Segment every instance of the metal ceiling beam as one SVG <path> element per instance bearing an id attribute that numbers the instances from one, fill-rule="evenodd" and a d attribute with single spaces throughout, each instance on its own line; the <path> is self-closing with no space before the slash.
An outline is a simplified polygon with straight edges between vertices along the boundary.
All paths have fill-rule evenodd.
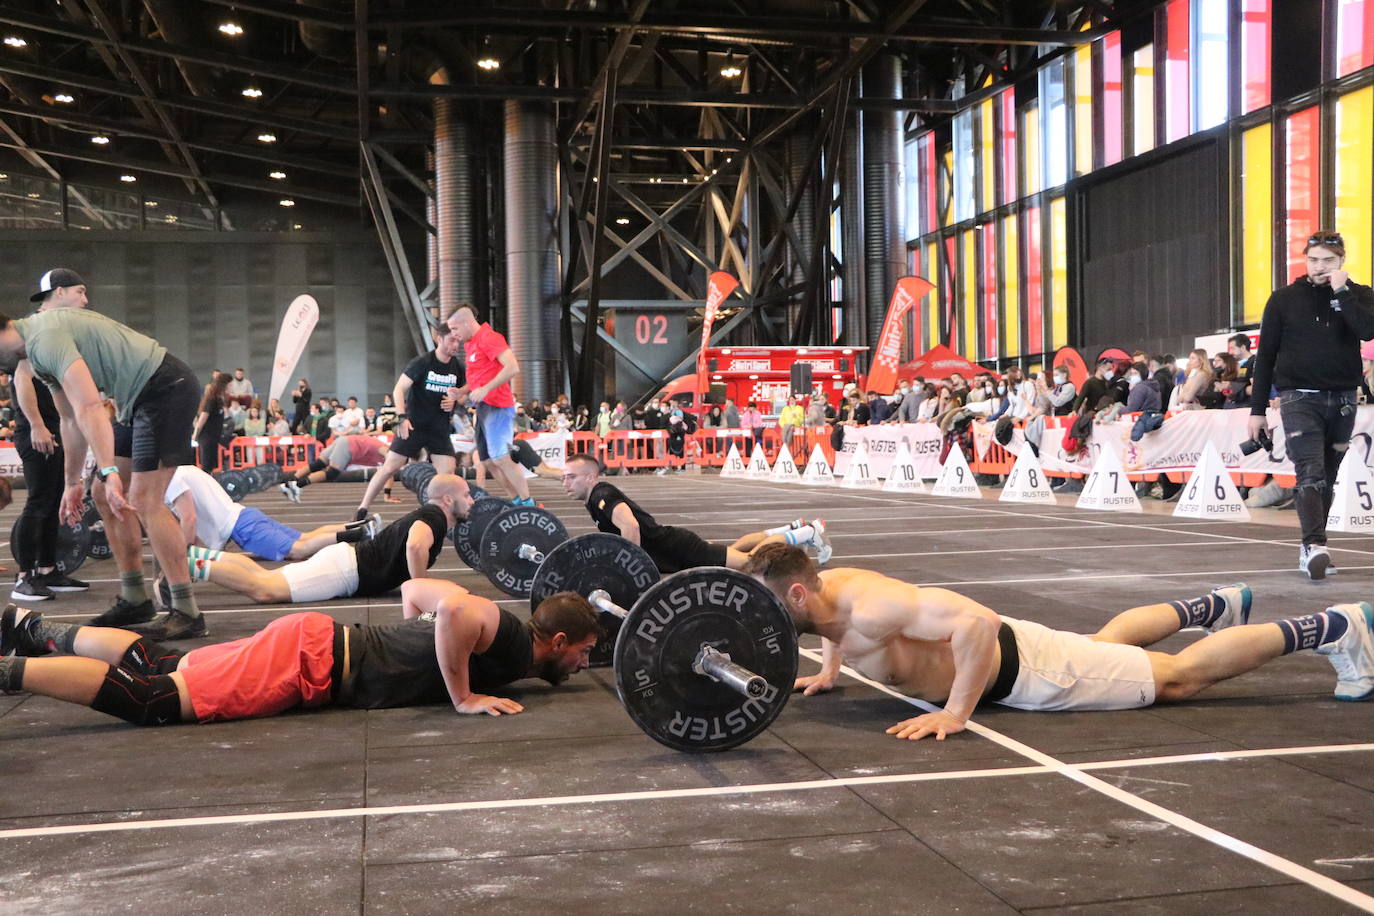
<path id="1" fill-rule="evenodd" d="M 603 60 L 600 71 L 591 88 L 578 104 L 568 122 L 569 128 L 565 142 L 579 132 L 583 122 L 593 105 L 606 97 L 606 77 L 608 73 L 618 73 L 620 65 L 635 35 L 634 24 L 640 20 L 646 11 L 650 0 L 637 0 L 628 15 L 629 27 L 618 34 L 615 41 Z M 597 311 L 594 300 L 590 309 L 594 317 Z"/>
<path id="2" fill-rule="evenodd" d="M 240 55 L 174 45 L 165 42 L 134 38 L 117 38 L 102 31 L 67 21 L 36 16 L 0 6 L 0 22 L 15 25 L 41 33 L 53 34 L 98 45 L 118 45 L 128 51 L 200 64 L 317 88 L 332 92 L 349 83 L 351 74 L 331 74 L 293 67 Z"/>
<path id="3" fill-rule="evenodd" d="M 159 101 L 166 106 L 209 116 L 233 119 L 283 131 L 294 131 L 354 143 L 357 138 L 356 130 L 350 127 L 332 125 L 326 122 L 263 112 L 258 108 L 163 92 L 159 94 Z M 141 99 L 142 95 L 137 88 L 128 84 L 100 78 L 81 73 L 31 65 L 10 60 L 0 60 L 0 72 L 23 76 L 40 81 L 57 89 L 82 89 L 122 98 Z"/>
<path id="4" fill-rule="evenodd" d="M 270 17 L 310 23 L 343 31 L 353 30 L 355 24 L 353 14 L 314 5 L 276 0 L 201 0 L 206 3 L 254 13 Z"/>
<path id="5" fill-rule="evenodd" d="M 8 123 L 0 119 L 0 133 L 11 138 L 13 144 L 10 148 L 16 149 L 25 160 L 45 172 L 52 178 L 60 182 L 65 181 L 64 176 L 25 141 Z M 99 208 L 94 206 L 78 188 L 68 185 L 66 188 L 68 197 L 75 200 L 80 207 L 94 220 L 106 228 L 113 228 L 109 221 Z"/>
<path id="6" fill-rule="evenodd" d="M 428 9 L 380 11 L 370 18 L 369 28 L 420 26 L 479 27 L 492 32 L 526 33 L 536 31 L 633 29 L 645 32 L 677 34 L 722 41 L 795 39 L 808 45 L 819 39 L 843 40 L 877 38 L 907 42 L 1053 45 L 1075 45 L 1088 43 L 1102 36 L 1100 30 L 1077 32 L 1049 29 L 1010 28 L 952 21 L 919 23 L 890 32 L 877 25 L 850 20 L 832 20 L 809 17 L 757 17 L 711 14 L 709 24 L 704 24 L 700 13 L 659 12 L 632 23 L 627 16 L 565 10 L 516 11 L 506 8 L 472 9 L 449 3 Z"/>
<path id="7" fill-rule="evenodd" d="M 807 97 L 785 94 L 745 93 L 729 91 L 700 91 L 688 89 L 652 89 L 623 86 L 618 95 L 620 104 L 753 109 L 793 109 L 801 111 L 813 106 L 824 92 Z M 497 101 L 509 99 L 574 103 L 585 95 L 579 90 L 539 86 L 479 86 L 388 83 L 371 89 L 371 96 L 385 98 L 448 98 Z M 909 110 L 936 113 L 957 113 L 960 107 L 958 101 L 943 99 L 857 99 L 859 109 Z"/>

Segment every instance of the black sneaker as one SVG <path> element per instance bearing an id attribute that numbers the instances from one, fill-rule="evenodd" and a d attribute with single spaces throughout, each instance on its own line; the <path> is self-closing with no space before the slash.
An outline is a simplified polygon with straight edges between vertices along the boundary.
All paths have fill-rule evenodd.
<path id="1" fill-rule="evenodd" d="M 89 590 L 89 583 L 73 578 L 54 568 L 51 572 L 43 574 L 38 577 L 42 586 L 53 592 L 75 592 Z"/>
<path id="2" fill-rule="evenodd" d="M 368 519 L 369 512 L 368 508 L 364 507 L 357 508 L 355 515 L 355 521 L 364 522 Z"/>
<path id="3" fill-rule="evenodd" d="M 191 617 L 175 609 L 169 609 L 166 613 L 149 622 L 131 627 L 134 631 L 156 639 L 170 641 L 203 637 L 210 635 L 203 616 Z"/>
<path id="4" fill-rule="evenodd" d="M 42 584 L 41 577 L 29 576 L 17 579 L 10 595 L 11 599 L 16 601 L 33 602 L 51 600 L 55 597 L 52 592 Z"/>
<path id="5" fill-rule="evenodd" d="M 90 621 L 88 625 L 120 628 L 153 620 L 156 614 L 153 602 L 147 599 L 137 604 L 130 602 L 121 596 L 117 598 L 113 606 Z"/>
<path id="6" fill-rule="evenodd" d="M 23 657 L 43 656 L 51 653 L 51 647 L 34 635 L 34 629 L 43 615 L 9 604 L 0 613 L 0 657 L 15 655 Z"/>

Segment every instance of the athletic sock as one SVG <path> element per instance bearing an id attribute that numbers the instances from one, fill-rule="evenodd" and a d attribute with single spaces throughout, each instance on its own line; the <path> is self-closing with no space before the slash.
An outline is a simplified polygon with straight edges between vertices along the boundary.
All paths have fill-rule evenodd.
<path id="1" fill-rule="evenodd" d="M 1284 619 L 1276 621 L 1283 634 L 1284 642 L 1283 654 L 1289 654 L 1301 650 L 1313 649 L 1335 641 L 1344 636 L 1348 629 L 1349 623 L 1345 616 L 1330 609 L 1316 614 Z"/>
<path id="2" fill-rule="evenodd" d="M 806 525 L 799 528 L 791 529 L 782 532 L 786 543 L 793 546 L 804 546 L 812 543 L 815 536 L 815 530 L 813 526 Z"/>
<path id="3" fill-rule="evenodd" d="M 17 692 L 23 689 L 23 680 L 26 658 L 15 656 L 0 657 L 0 692 Z"/>
<path id="4" fill-rule="evenodd" d="M 1215 623 L 1225 610 L 1225 599 L 1216 593 L 1210 593 L 1201 597 L 1179 601 L 1168 602 L 1179 616 L 1181 627 L 1207 627 Z"/>
<path id="5" fill-rule="evenodd" d="M 141 569 L 134 572 L 119 572 L 120 590 L 120 597 L 129 603 L 137 605 L 149 600 L 150 596 L 147 590 L 143 573 Z"/>
<path id="6" fill-rule="evenodd" d="M 360 506 L 355 514 L 355 521 L 365 521 L 369 514 L 369 509 L 364 506 Z"/>
<path id="7" fill-rule="evenodd" d="M 371 519 L 365 518 L 344 523 L 345 527 L 350 530 L 361 529 L 365 529 Z"/>
<path id="8" fill-rule="evenodd" d="M 171 595 L 172 608 L 178 612 L 190 618 L 199 618 L 201 614 L 194 599 L 192 586 L 189 582 L 181 584 L 169 583 Z"/>
<path id="9" fill-rule="evenodd" d="M 65 655 L 73 655 L 75 636 L 82 625 L 61 623 L 49 620 L 40 616 L 33 625 L 32 635 L 53 650 Z M 15 620 L 16 627 L 30 614 L 38 613 L 20 609 Z"/>
<path id="10" fill-rule="evenodd" d="M 310 483 L 308 476 L 301 476 L 294 479 L 297 486 L 302 488 L 308 486 Z"/>
<path id="11" fill-rule="evenodd" d="M 366 540 L 368 533 L 365 525 L 358 525 L 354 524 L 341 531 L 336 533 L 336 542 L 341 543 L 356 543 Z"/>
<path id="12" fill-rule="evenodd" d="M 203 547 L 190 547 L 188 551 L 188 573 L 192 581 L 208 581 L 212 565 L 223 557 L 223 551 L 213 550 Z M 190 588 L 189 584 L 185 587 Z"/>
<path id="13" fill-rule="evenodd" d="M 763 530 L 763 534 L 770 536 L 774 535 L 785 534 L 794 529 L 792 523 L 782 525 Z"/>

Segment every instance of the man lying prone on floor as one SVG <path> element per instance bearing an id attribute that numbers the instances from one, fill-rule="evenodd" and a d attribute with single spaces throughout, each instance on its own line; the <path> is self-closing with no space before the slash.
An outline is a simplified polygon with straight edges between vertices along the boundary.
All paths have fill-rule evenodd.
<path id="1" fill-rule="evenodd" d="M 401 586 L 405 620 L 377 626 L 341 624 L 323 613 L 305 612 L 280 617 L 252 636 L 183 653 L 124 629 L 73 625 L 44 620 L 41 614 L 9 605 L 0 612 L 0 692 L 25 691 L 78 704 L 143 726 L 267 717 L 298 707 L 390 708 L 450 702 L 458 713 L 516 714 L 524 710 L 519 702 L 489 693 L 522 678 L 540 678 L 556 686 L 588 665 L 589 652 L 602 633 L 594 609 L 573 592 L 560 592 L 542 601 L 528 624 L 489 601 L 445 580 L 419 578 Z"/>
<path id="2" fill-rule="evenodd" d="M 1357 701 L 1374 698 L 1374 609 L 1367 603 L 1338 605 L 1316 614 L 1248 625 L 1252 596 L 1244 584 L 1216 589 L 1202 597 L 1138 607 L 1119 614 L 1092 636 L 1050 629 L 1037 623 L 1005 617 L 961 594 L 942 588 L 920 587 L 856 567 L 820 571 L 802 549 L 773 543 L 755 550 L 742 570 L 765 584 L 784 602 L 799 632 L 822 636 L 822 672 L 796 680 L 806 695 L 831 689 L 845 660 L 866 677 L 945 708 L 896 723 L 887 733 L 914 740 L 933 734 L 939 739 L 963 730 L 976 705 L 984 700 L 1026 710 L 1115 710 L 1186 699 L 1219 682 L 1253 670 L 1281 655 L 1309 649 L 1327 657 L 1337 672 L 1336 699 Z M 1211 633 L 1174 655 L 1145 650 L 1184 627 L 1203 627 Z"/>

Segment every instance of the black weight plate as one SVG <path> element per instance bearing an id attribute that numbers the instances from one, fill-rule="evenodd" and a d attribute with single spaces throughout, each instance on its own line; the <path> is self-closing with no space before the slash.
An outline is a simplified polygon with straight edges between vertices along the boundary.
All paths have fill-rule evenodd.
<path id="1" fill-rule="evenodd" d="M 83 522 L 70 526 L 58 522 L 55 550 L 55 565 L 63 573 L 70 574 L 77 570 L 87 559 L 91 543 L 91 532 Z M 10 531 L 12 553 L 17 542 L 18 518 Z"/>
<path id="2" fill-rule="evenodd" d="M 615 675 L 618 694 L 634 722 L 654 739 L 667 746 L 686 752 L 720 751 L 741 745 L 764 731 L 783 708 L 794 686 L 798 664 L 797 634 L 784 606 L 765 586 L 749 577 L 722 567 L 700 567 L 671 575 L 649 589 L 638 601 L 620 628 L 615 650 Z M 731 660 L 765 679 L 770 687 L 762 697 L 748 698 L 691 669 L 704 643 L 730 656 Z"/>
<path id="3" fill-rule="evenodd" d="M 88 557 L 93 560 L 100 560 L 107 559 L 113 554 L 104 528 L 103 520 L 93 504 L 83 515 L 83 523 L 90 533 L 90 546 L 88 550 Z"/>
<path id="4" fill-rule="evenodd" d="M 234 502 L 240 502 L 250 491 L 250 481 L 247 475 L 241 470 L 228 470 L 220 473 L 219 482 L 221 486 Z"/>
<path id="5" fill-rule="evenodd" d="M 480 534 L 493 519 L 510 506 L 507 501 L 488 497 L 474 502 L 468 513 L 468 517 L 455 526 L 453 539 L 456 552 L 467 565 L 476 570 L 482 569 L 478 546 Z"/>
<path id="6" fill-rule="evenodd" d="M 418 475 L 422 473 L 423 463 L 418 462 L 405 465 L 397 474 L 396 477 L 407 490 L 414 492 L 418 492 Z"/>
<path id="7" fill-rule="evenodd" d="M 278 464 L 273 462 L 259 465 L 260 472 L 263 478 L 263 482 L 262 489 L 267 489 L 275 486 L 282 481 L 283 475 L 282 467 Z"/>
<path id="8" fill-rule="evenodd" d="M 593 532 L 564 541 L 550 552 L 538 569 L 530 593 L 531 612 L 535 611 L 543 600 L 560 591 L 569 590 L 585 597 L 597 590 L 604 590 L 616 604 L 623 608 L 631 608 L 645 591 L 659 580 L 659 572 L 647 552 L 626 539 L 609 533 Z M 590 662 L 591 667 L 606 667 L 612 664 L 616 638 L 622 618 L 601 610 L 599 617 L 606 634 L 591 651 Z"/>
<path id="9" fill-rule="evenodd" d="M 534 506 L 511 506 L 494 518 L 486 527 L 478 540 L 481 567 L 491 582 L 503 591 L 515 597 L 528 597 L 541 562 L 556 547 L 567 540 L 566 528 L 552 513 Z M 532 548 L 532 555 L 528 557 L 520 555 L 522 546 Z"/>
<path id="10" fill-rule="evenodd" d="M 258 492 L 266 488 L 267 482 L 267 476 L 261 466 L 251 466 L 243 469 L 243 473 L 246 479 L 249 493 Z"/>
<path id="11" fill-rule="evenodd" d="M 422 506 L 426 504 L 427 496 L 427 488 L 429 483 L 438 473 L 432 464 L 426 462 L 418 465 L 422 470 L 416 474 L 416 494 L 418 503 Z"/>

